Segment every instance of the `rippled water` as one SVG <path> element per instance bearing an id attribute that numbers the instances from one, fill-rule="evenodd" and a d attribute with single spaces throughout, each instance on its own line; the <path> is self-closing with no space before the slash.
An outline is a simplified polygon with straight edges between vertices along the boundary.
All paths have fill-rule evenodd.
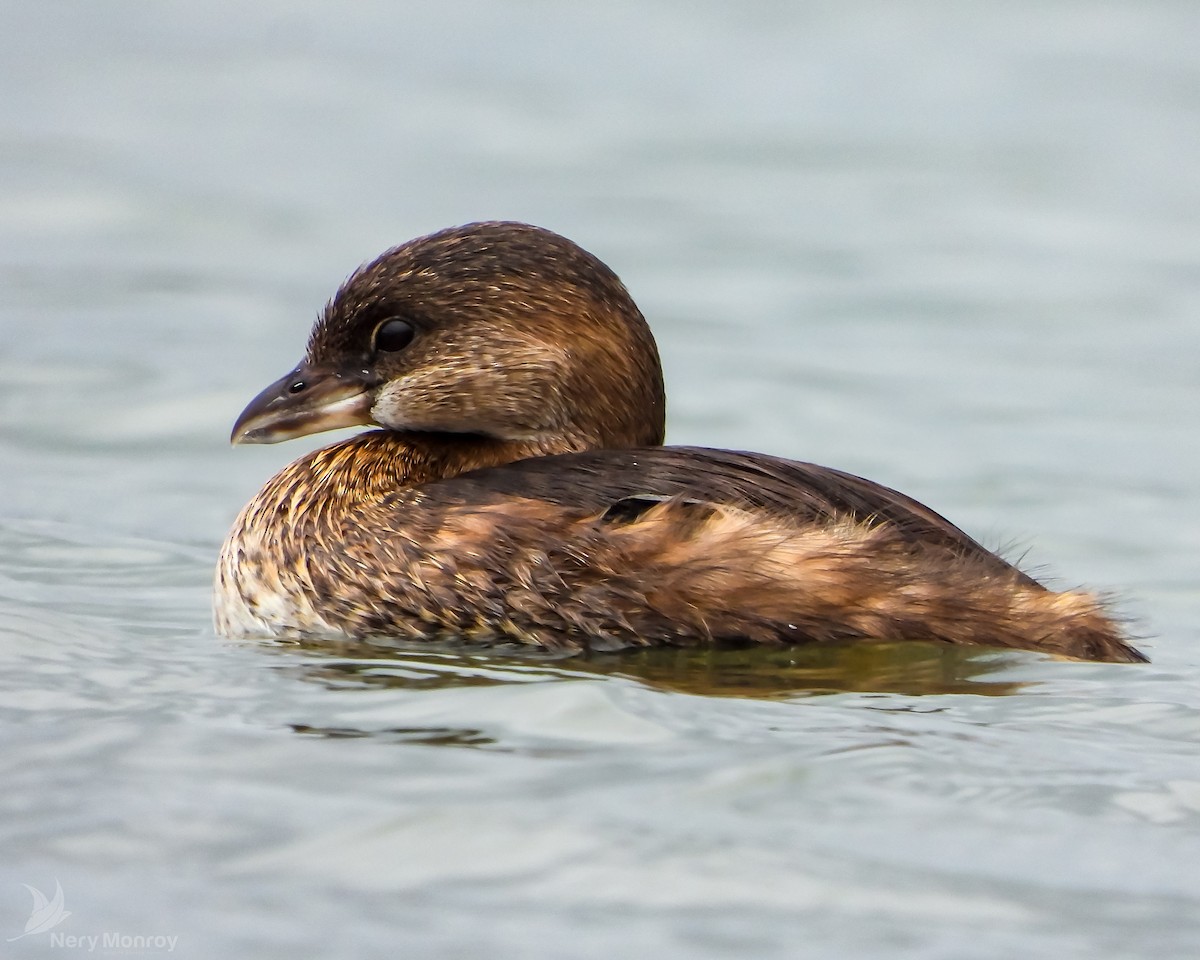
<path id="1" fill-rule="evenodd" d="M 114 951 L 199 957 L 1184 957 L 1200 951 L 1200 496 L 1200 266 L 1200 7 L 1182 2 L 655 4 L 242 5 L 9 3 L 0 6 L 0 717 L 0 938 L 22 933 L 37 889 L 71 913 L 53 929 L 0 945 L 2 956 L 81 956 L 91 936 L 116 935 Z M 347 272 L 389 245 L 448 224 L 495 216 L 533 220 L 572 236 L 618 269 L 656 329 L 667 367 L 672 441 L 757 449 L 840 466 L 908 491 L 1046 575 L 1111 591 L 1155 662 L 1131 668 L 919 647 L 716 654 L 667 652 L 573 660 L 518 659 L 450 649 L 269 646 L 218 641 L 207 622 L 212 558 L 237 508 L 301 446 L 230 451 L 227 429 L 244 402 L 299 357 L 309 321 Z"/>

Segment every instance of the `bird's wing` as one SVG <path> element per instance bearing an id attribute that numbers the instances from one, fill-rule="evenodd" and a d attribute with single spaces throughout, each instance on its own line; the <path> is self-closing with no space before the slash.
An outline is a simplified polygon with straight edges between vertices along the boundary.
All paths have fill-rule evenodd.
<path id="1" fill-rule="evenodd" d="M 800 522 L 823 523 L 848 517 L 870 525 L 888 523 L 908 542 L 944 548 L 957 555 L 979 560 L 1010 576 L 1016 568 L 990 551 L 939 514 L 910 497 L 874 482 L 831 468 L 754 453 L 687 447 L 657 447 L 637 449 L 595 451 L 536 458 L 473 472 L 420 487 L 421 502 L 451 504 L 492 503 L 506 496 L 537 500 L 572 508 L 609 514 L 615 519 L 632 516 L 644 507 L 668 498 L 753 510 Z M 1021 573 L 1020 580 L 1030 586 L 1037 582 Z"/>

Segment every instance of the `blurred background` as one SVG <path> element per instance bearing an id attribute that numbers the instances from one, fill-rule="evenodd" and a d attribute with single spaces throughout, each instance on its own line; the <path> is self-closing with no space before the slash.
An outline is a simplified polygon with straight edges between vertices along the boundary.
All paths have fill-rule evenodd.
<path id="1" fill-rule="evenodd" d="M 1185 956 L 1200 943 L 1200 731 L 1198 417 L 1200 410 L 1200 6 L 1171 0 L 748 2 L 355 4 L 7 1 L 0 5 L 0 700 L 6 748 L 0 755 L 0 936 L 18 935 L 32 905 L 21 884 L 66 891 L 65 933 L 177 934 L 182 956 L 682 956 Z M 227 431 L 247 399 L 295 364 L 319 308 L 357 264 L 411 237 L 453 224 L 499 217 L 535 222 L 571 237 L 617 270 L 655 329 L 667 372 L 670 441 L 760 450 L 841 467 L 905 490 L 1063 587 L 1086 583 L 1110 592 L 1156 662 L 1136 669 L 928 651 L 909 659 L 530 665 L 485 657 L 265 648 L 218 641 L 207 622 L 212 559 L 235 513 L 273 471 L 318 442 L 230 450 Z M 12 956 L 63 955 L 42 932 L 5 946 Z"/>

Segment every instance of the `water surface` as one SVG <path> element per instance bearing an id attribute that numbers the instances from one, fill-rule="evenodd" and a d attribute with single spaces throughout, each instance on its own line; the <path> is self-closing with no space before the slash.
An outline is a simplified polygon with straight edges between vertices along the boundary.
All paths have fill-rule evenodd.
<path id="1" fill-rule="evenodd" d="M 433 7 L 133 3 L 0 5 L 0 716 L 0 937 L 19 935 L 38 891 L 62 888 L 68 916 L 52 930 L 1 945 L 5 957 L 83 955 L 51 935 L 170 937 L 185 957 L 1072 957 L 1191 956 L 1200 946 L 1199 370 L 1200 254 L 1200 8 L 1177 2 L 954 4 L 939 0 L 806 5 L 454 3 Z M 781 652 L 660 652 L 569 660 L 382 646 L 279 646 L 219 641 L 208 622 L 210 567 L 229 522 L 266 477 L 310 445 L 229 450 L 227 429 L 245 401 L 296 361 L 315 312 L 354 266 L 396 242 L 449 224 L 504 216 L 540 223 L 577 239 L 619 271 L 655 328 L 667 368 L 671 441 L 755 449 L 835 465 L 905 490 L 1058 583 L 1109 590 L 1155 662 L 1136 668 L 917 646 Z"/>

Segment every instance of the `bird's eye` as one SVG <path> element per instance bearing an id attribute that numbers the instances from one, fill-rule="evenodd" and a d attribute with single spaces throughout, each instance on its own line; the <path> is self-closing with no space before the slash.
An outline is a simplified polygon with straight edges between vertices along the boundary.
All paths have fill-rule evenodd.
<path id="1" fill-rule="evenodd" d="M 394 352 L 404 349 L 412 342 L 415 332 L 413 325 L 406 320 L 393 318 L 384 322 L 376 330 L 374 340 L 374 346 L 377 351 Z"/>

